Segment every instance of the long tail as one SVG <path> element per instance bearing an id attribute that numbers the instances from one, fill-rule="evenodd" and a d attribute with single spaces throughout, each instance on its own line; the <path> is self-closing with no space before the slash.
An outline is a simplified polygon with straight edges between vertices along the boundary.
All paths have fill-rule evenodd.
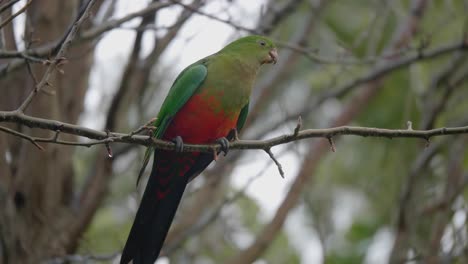
<path id="1" fill-rule="evenodd" d="M 188 181 L 200 173 L 212 160 L 212 155 L 196 153 L 176 153 L 172 151 L 155 150 L 154 161 L 151 173 L 131 230 L 125 246 L 123 250 L 120 264 L 128 264 L 133 259 L 133 264 L 153 264 L 158 257 L 180 201 Z"/>
<path id="2" fill-rule="evenodd" d="M 172 221 L 188 180 L 188 178 L 176 174 L 180 173 L 179 169 L 185 165 L 180 163 L 175 153 L 155 150 L 155 159 L 151 173 L 137 213 L 132 227 L 121 257 L 121 264 L 126 264 L 133 259 L 133 264 L 150 264 L 154 263 L 159 254 Z"/>

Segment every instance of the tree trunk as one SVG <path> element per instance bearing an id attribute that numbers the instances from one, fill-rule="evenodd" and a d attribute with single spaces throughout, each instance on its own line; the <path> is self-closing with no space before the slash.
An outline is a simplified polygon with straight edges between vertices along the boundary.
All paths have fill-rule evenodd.
<path id="1" fill-rule="evenodd" d="M 45 145 L 43 151 L 26 141 L 2 134 L 0 138 L 0 153 L 10 153 L 0 159 L 0 207 L 5 209 L 0 211 L 1 228 L 0 233 L 0 263 L 35 263 L 53 256 L 67 254 L 66 245 L 79 238 L 68 236 L 67 228 L 74 222 L 72 203 L 73 183 L 74 173 L 72 163 L 73 148 L 65 147 L 52 144 Z M 71 47 L 66 56 L 67 63 L 59 67 L 65 74 L 54 71 L 49 85 L 35 97 L 25 113 L 35 116 L 76 123 L 83 107 L 84 96 L 88 86 L 88 79 L 93 57 L 94 44 L 86 42 Z M 81 1 L 76 0 L 70 1 L 43 0 L 33 1 L 27 12 L 25 42 L 33 48 L 52 43 L 62 38 L 75 18 Z M 25 66 L 0 80 L 3 95 L 0 101 L 2 110 L 15 110 L 34 87 L 36 81 L 41 79 L 47 65 L 35 64 L 31 66 L 32 77 Z M 55 134 L 43 130 L 15 127 L 24 133 L 42 137 L 49 137 Z M 12 39 L 13 33 L 5 35 L 7 47 L 10 51 L 16 48 Z M 60 135 L 61 139 L 72 140 L 72 136 Z M 92 26 L 89 18 L 82 27 Z"/>

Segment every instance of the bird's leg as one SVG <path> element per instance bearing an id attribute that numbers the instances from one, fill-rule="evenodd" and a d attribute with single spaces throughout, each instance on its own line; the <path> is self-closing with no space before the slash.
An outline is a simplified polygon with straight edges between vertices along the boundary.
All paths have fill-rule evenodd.
<path id="1" fill-rule="evenodd" d="M 232 128 L 227 137 L 227 139 L 228 137 L 230 141 L 238 141 L 239 139 L 238 135 L 238 131 L 237 128 L 233 128 L 233 130 Z"/>
<path id="2" fill-rule="evenodd" d="M 222 137 L 222 138 L 217 139 L 215 142 L 221 145 L 221 151 L 224 152 L 224 156 L 226 156 L 229 151 L 229 141 L 226 137 Z"/>
<path id="3" fill-rule="evenodd" d="M 175 145 L 175 150 L 178 154 L 179 153 L 183 152 L 184 147 L 184 143 L 182 137 L 178 136 L 177 136 L 171 140 Z"/>
<path id="4" fill-rule="evenodd" d="M 237 128 L 232 128 L 234 129 L 231 129 L 227 136 L 217 139 L 215 142 L 221 145 L 221 151 L 224 152 L 224 156 L 226 156 L 229 151 L 229 142 L 231 141 L 235 141 L 239 140 L 238 136 L 238 132 Z"/>

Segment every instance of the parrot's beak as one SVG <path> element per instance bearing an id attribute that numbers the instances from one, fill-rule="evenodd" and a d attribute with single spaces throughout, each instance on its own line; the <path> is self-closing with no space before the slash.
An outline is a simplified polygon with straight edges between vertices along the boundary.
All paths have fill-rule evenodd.
<path id="1" fill-rule="evenodd" d="M 271 50 L 270 50 L 268 54 L 269 54 L 269 61 L 268 59 L 267 63 L 271 63 L 276 64 L 278 56 L 278 53 L 276 48 L 275 48 Z"/>

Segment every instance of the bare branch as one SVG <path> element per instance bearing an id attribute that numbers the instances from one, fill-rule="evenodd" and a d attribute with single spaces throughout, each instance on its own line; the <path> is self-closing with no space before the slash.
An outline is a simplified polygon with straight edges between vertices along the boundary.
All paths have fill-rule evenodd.
<path id="1" fill-rule="evenodd" d="M 302 118 L 303 117 L 299 116 L 297 122 L 296 128 L 294 130 L 293 134 L 294 136 L 298 136 L 300 129 L 301 131 L 302 125 Z"/>
<path id="2" fill-rule="evenodd" d="M 97 27 L 88 30 L 79 35 L 79 41 L 93 39 L 108 31 L 113 29 L 117 27 L 126 22 L 138 17 L 144 16 L 150 13 L 153 13 L 161 9 L 173 5 L 170 3 L 165 3 L 155 2 L 150 4 L 141 10 L 129 14 L 121 18 L 117 19 L 110 20 L 104 23 Z"/>
<path id="3" fill-rule="evenodd" d="M 0 7 L 0 13 L 1 13 L 8 9 L 9 8 L 11 8 L 14 4 L 18 2 L 20 0 L 10 0 L 10 1 L 1 6 Z"/>
<path id="4" fill-rule="evenodd" d="M 291 15 L 294 11 L 298 9 L 303 1 L 301 0 L 291 0 L 286 3 L 284 3 L 281 7 L 277 7 L 278 1 L 270 1 L 267 6 L 261 19 L 257 27 L 259 32 L 262 32 L 262 34 L 268 35 L 283 21 Z"/>
<path id="5" fill-rule="evenodd" d="M 16 17 L 21 14 L 25 12 L 28 7 L 29 7 L 32 2 L 32 0 L 29 0 L 22 8 L 0 23 L 0 29 L 2 28 L 9 23 Z"/>
<path id="6" fill-rule="evenodd" d="M 333 137 L 329 136 L 331 137 L 327 137 L 330 147 L 330 148 L 332 152 L 336 152 L 336 147 L 334 142 Z"/>
<path id="7" fill-rule="evenodd" d="M 47 86 L 52 73 L 56 68 L 63 60 L 66 52 L 71 43 L 75 37 L 78 30 L 80 26 L 88 17 L 90 11 L 96 0 L 89 0 L 85 7 L 83 12 L 77 18 L 60 47 L 55 57 L 50 63 L 44 74 L 42 79 L 23 102 L 17 110 L 18 112 L 22 112 L 26 109 L 33 99 L 37 93 L 46 86 Z"/>
<path id="8" fill-rule="evenodd" d="M 447 65 L 432 81 L 427 93 L 424 97 L 423 102 L 425 102 L 425 108 L 423 118 L 422 117 L 420 128 L 424 129 L 428 129 L 432 128 L 437 118 L 447 105 L 450 98 L 458 87 L 468 79 L 468 73 L 462 74 L 462 76 L 457 79 L 452 79 L 451 77 L 456 74 L 465 57 L 463 53 L 454 53 L 454 57 Z M 441 97 L 437 96 L 436 91 L 437 89 L 441 90 Z M 435 98 L 439 99 L 436 102 Z"/>
<path id="9" fill-rule="evenodd" d="M 16 51 L 1 51 L 0 49 L 0 58 L 4 59 L 13 58 L 19 58 L 27 60 L 33 62 L 38 63 L 42 63 L 46 60 L 26 51 L 20 51 L 22 52 Z"/>
<path id="10" fill-rule="evenodd" d="M 16 58 L 19 60 L 15 60 L 7 64 L 2 68 L 0 70 L 0 77 L 4 76 L 8 73 L 24 65 L 26 59 L 31 62 L 43 63 L 45 56 L 57 53 L 53 52 L 58 49 L 63 41 L 61 40 L 33 49 L 28 49 L 21 51 L 12 51 L 0 50 L 0 58 Z M 76 43 L 80 43 L 84 41 L 92 40 L 98 37 L 104 33 L 115 28 L 132 19 L 143 16 L 151 12 L 155 12 L 160 9 L 164 8 L 171 5 L 170 3 L 152 3 L 143 9 L 127 15 L 121 18 L 110 20 L 96 27 L 87 30 L 79 34 L 76 38 Z"/>
<path id="11" fill-rule="evenodd" d="M 396 60 L 377 69 L 364 76 L 344 85 L 336 90 L 327 95 L 328 99 L 332 94 L 334 98 L 335 97 L 347 92 L 349 90 L 358 85 L 374 80 L 387 74 L 390 72 L 397 70 L 410 65 L 414 63 L 434 58 L 453 52 L 457 50 L 468 50 L 468 43 L 466 40 L 462 40 L 458 43 L 456 43 L 431 50 L 425 51 L 420 52 L 398 60 Z"/>
<path id="12" fill-rule="evenodd" d="M 198 14 L 214 20 L 228 25 L 238 30 L 240 30 L 253 34 L 260 34 L 262 33 L 254 29 L 245 27 L 234 23 L 230 20 L 221 18 L 204 12 L 199 10 L 198 8 L 195 8 L 189 5 L 182 3 L 182 1 L 173 0 L 169 0 L 173 3 L 181 6 L 186 9 Z"/>
<path id="13" fill-rule="evenodd" d="M 264 149 L 264 150 L 269 156 L 273 161 L 277 167 L 278 169 L 278 171 L 281 177 L 284 179 L 285 175 L 284 177 L 284 172 L 281 164 L 275 157 L 270 148 L 266 148 L 268 149 Z"/>
<path id="14" fill-rule="evenodd" d="M 419 211 L 418 213 L 424 216 L 429 216 L 434 213 L 448 208 L 455 200 L 465 189 L 468 185 L 468 174 L 467 174 L 462 177 L 462 179 L 461 184 L 455 186 L 455 190 L 451 193 L 449 195 L 445 194 L 429 204 L 418 210 Z"/>
<path id="15" fill-rule="evenodd" d="M 0 126 L 0 130 L 12 135 L 25 139 L 29 141 L 40 150 L 44 150 L 44 148 L 38 144 L 36 139 L 33 137 L 31 137 L 22 133 L 16 131 L 5 127 Z"/>
<path id="16" fill-rule="evenodd" d="M 452 127 L 444 127 L 428 130 L 391 129 L 347 126 L 319 129 L 305 129 L 292 134 L 284 135 L 264 140 L 238 140 L 229 143 L 229 149 L 260 149 L 266 151 L 275 146 L 299 140 L 310 138 L 327 138 L 343 135 L 351 135 L 365 137 L 404 138 L 417 138 L 428 140 L 433 137 L 447 135 L 468 134 L 468 126 Z M 35 142 L 53 143 L 66 145 L 83 146 L 89 146 L 106 144 L 114 142 L 121 143 L 137 144 L 147 146 L 153 145 L 157 148 L 169 150 L 174 150 L 175 146 L 173 142 L 150 138 L 149 136 L 135 135 L 131 132 L 127 134 L 115 132 L 106 132 L 53 120 L 38 118 L 19 113 L 15 111 L 11 112 L 0 111 L 0 122 L 7 122 L 21 124 L 33 128 L 40 128 L 53 131 L 59 130 L 64 133 L 80 136 L 96 140 L 88 142 L 61 141 L 55 138 L 37 138 L 31 137 Z M 198 151 L 205 152 L 220 151 L 222 147 L 218 144 L 207 144 L 203 145 L 191 144 L 184 144 L 184 152 L 191 152 Z"/>
<path id="17" fill-rule="evenodd" d="M 152 126 L 157 119 L 158 118 L 152 118 L 144 125 L 129 133 L 129 137 L 131 137 L 140 133 L 147 130 L 154 130 L 155 128 L 156 127 Z"/>

